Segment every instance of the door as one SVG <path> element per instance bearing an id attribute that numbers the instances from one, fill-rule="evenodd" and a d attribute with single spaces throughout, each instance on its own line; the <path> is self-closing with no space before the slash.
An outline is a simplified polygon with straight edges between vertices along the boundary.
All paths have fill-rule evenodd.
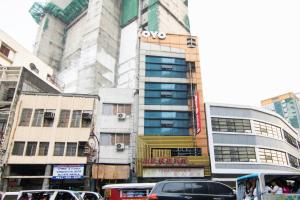
<path id="1" fill-rule="evenodd" d="M 234 200 L 236 199 L 236 195 L 234 193 L 233 189 L 231 188 L 230 187 L 218 182 L 208 182 L 209 190 L 209 192 L 211 196 L 211 200 Z"/>
<path id="2" fill-rule="evenodd" d="M 185 183 L 185 190 L 186 192 L 184 198 L 186 200 L 210 200 L 210 196 L 209 194 L 207 182 L 189 182 Z"/>

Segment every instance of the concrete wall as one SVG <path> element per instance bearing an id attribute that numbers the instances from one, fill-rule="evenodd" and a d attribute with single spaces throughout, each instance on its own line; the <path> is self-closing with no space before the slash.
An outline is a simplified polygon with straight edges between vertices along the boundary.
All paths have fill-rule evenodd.
<path id="1" fill-rule="evenodd" d="M 94 110 L 94 102 L 96 107 L 97 99 L 90 97 L 86 98 L 73 96 L 69 97 L 59 96 L 27 95 L 21 94 L 17 107 L 17 112 L 15 116 L 13 127 L 14 133 L 13 131 L 10 137 L 8 151 L 9 153 L 8 164 L 81 164 L 86 163 L 87 159 L 86 157 L 80 157 L 74 156 L 70 157 L 64 156 L 53 156 L 55 142 L 72 142 L 87 141 L 91 132 L 91 128 L 58 128 L 57 125 L 59 119 L 60 109 L 77 110 Z M 42 109 L 55 109 L 55 117 L 53 127 L 46 127 L 18 126 L 21 114 L 23 108 Z M 15 156 L 11 155 L 14 141 L 25 141 L 50 142 L 47 156 Z M 34 112 L 32 113 L 31 122 L 33 121 Z M 71 116 L 70 114 L 69 124 L 71 120 Z"/>
<path id="2" fill-rule="evenodd" d="M 97 113 L 96 130 L 98 137 L 100 137 L 101 133 L 127 133 L 132 136 L 130 136 L 130 145 L 125 147 L 124 151 L 117 151 L 115 145 L 109 146 L 102 146 L 100 141 L 100 147 L 99 162 L 109 164 L 129 164 L 132 160 L 132 151 L 135 151 L 134 146 L 135 148 L 134 141 L 135 143 L 133 132 L 133 119 L 134 115 L 133 114 L 126 116 L 126 120 L 119 120 L 117 115 L 113 115 L 109 116 L 102 114 L 102 107 L 103 103 L 126 104 L 133 104 L 133 90 L 129 89 L 109 88 L 102 88 L 99 90 L 99 94 L 103 98 L 101 98 Z"/>

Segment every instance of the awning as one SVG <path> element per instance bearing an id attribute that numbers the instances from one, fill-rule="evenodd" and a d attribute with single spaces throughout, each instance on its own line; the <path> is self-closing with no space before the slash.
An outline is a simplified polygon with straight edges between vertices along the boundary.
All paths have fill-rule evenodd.
<path id="1" fill-rule="evenodd" d="M 125 179 L 125 180 L 129 178 L 129 174 L 130 170 L 129 165 L 109 165 L 97 164 L 93 164 L 92 169 L 92 178 L 95 179 L 101 179 L 112 180 L 116 180 Z"/>

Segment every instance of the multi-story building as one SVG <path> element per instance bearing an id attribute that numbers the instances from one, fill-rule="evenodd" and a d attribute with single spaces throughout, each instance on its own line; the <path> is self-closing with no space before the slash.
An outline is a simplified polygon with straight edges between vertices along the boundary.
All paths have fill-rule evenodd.
<path id="1" fill-rule="evenodd" d="M 90 190 L 90 167 L 87 166 L 88 162 L 86 153 L 87 143 L 94 130 L 95 112 L 100 97 L 92 95 L 66 94 L 36 93 L 25 92 L 20 95 L 17 105 L 9 141 L 7 148 L 8 153 L 5 170 L 3 174 L 4 190 L 37 189 L 59 188 L 83 190 Z"/>
<path id="2" fill-rule="evenodd" d="M 261 105 L 265 108 L 273 111 L 277 113 L 287 120 L 293 127 L 299 130 L 300 130 L 300 111 L 299 98 L 294 93 L 290 92 L 290 93 L 283 94 L 272 98 L 261 101 Z"/>
<path id="3" fill-rule="evenodd" d="M 25 49 L 8 35 L 0 30 L 0 102 L 0 128 L 1 126 L 0 135 L 1 139 L 0 144 L 0 178 L 2 173 L 4 164 L 4 157 L 7 152 L 7 147 L 8 139 L 12 129 L 12 125 L 15 114 L 17 101 L 19 96 L 22 91 L 43 92 L 59 93 L 61 88 L 53 74 L 53 69 L 44 63 L 42 61 Z M 3 182 L 0 180 L 0 187 Z"/>
<path id="4" fill-rule="evenodd" d="M 296 130 L 282 117 L 274 112 L 264 109 L 244 106 L 210 103 L 206 103 L 207 128 L 208 134 L 212 176 L 215 180 L 224 181 L 229 183 L 234 181 L 237 176 L 253 173 L 288 173 L 286 172 L 296 173 L 300 172 L 299 166 L 300 156 L 299 141 Z"/>
<path id="5" fill-rule="evenodd" d="M 138 135 L 136 165 L 136 172 L 139 179 L 145 181 L 158 180 L 170 177 L 188 177 L 197 178 L 210 176 L 210 170 L 204 108 L 200 67 L 198 52 L 198 42 L 196 37 L 183 35 L 167 34 L 167 37 L 141 37 L 139 57 L 138 102 Z"/>
<path id="6" fill-rule="evenodd" d="M 135 139 L 136 135 L 134 132 L 134 122 L 133 101 L 134 97 L 133 90 L 129 89 L 109 88 L 102 88 L 99 92 L 101 99 L 99 104 L 95 131 L 99 139 L 100 145 L 99 152 L 99 156 L 94 167 L 93 179 L 97 180 L 96 188 L 108 182 L 122 182 L 127 181 L 131 178 L 134 161 L 135 147 Z"/>
<path id="7" fill-rule="evenodd" d="M 88 0 L 52 0 L 45 4 L 35 3 L 31 8 L 30 12 L 36 22 L 40 25 L 37 36 L 35 50 L 36 55 L 56 70 L 60 78 L 65 84 L 65 92 L 91 93 L 98 94 L 99 87 L 114 87 L 117 85 L 124 88 L 133 88 L 137 86 L 132 84 L 132 80 L 136 80 L 137 56 L 139 50 L 138 45 L 138 33 L 139 29 L 144 29 L 179 34 L 189 34 L 189 22 L 188 15 L 187 0 Z"/>

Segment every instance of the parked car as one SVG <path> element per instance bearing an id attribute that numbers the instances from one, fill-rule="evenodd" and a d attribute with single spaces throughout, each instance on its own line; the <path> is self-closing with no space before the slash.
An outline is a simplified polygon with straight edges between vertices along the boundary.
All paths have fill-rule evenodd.
<path id="1" fill-rule="evenodd" d="M 18 193 L 18 197 L 17 200 L 83 200 L 79 193 L 74 191 L 64 190 L 23 190 Z"/>
<path id="2" fill-rule="evenodd" d="M 235 200 L 236 198 L 235 191 L 231 188 L 223 183 L 206 180 L 197 180 L 167 180 L 157 183 L 149 195 L 147 200 L 206 200 Z"/>
<path id="3" fill-rule="evenodd" d="M 103 198 L 99 193 L 90 191 L 78 191 L 78 192 L 84 200 L 104 200 Z"/>
<path id="4" fill-rule="evenodd" d="M 7 192 L 3 193 L 1 198 L 0 199 L 3 200 L 17 200 L 17 199 L 19 192 Z"/>

